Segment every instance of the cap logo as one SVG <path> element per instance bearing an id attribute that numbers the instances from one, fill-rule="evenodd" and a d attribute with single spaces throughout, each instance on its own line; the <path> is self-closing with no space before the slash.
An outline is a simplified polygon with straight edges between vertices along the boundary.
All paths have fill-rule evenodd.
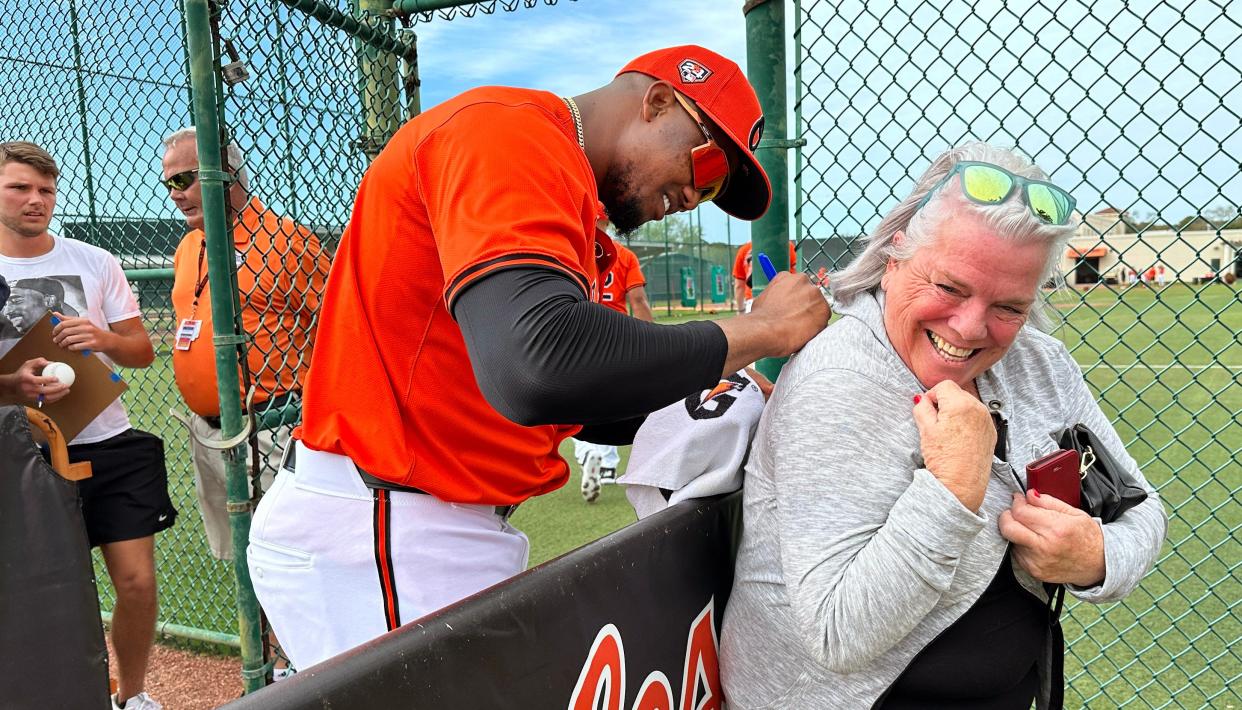
<path id="1" fill-rule="evenodd" d="M 763 131 L 765 124 L 765 119 L 763 115 L 760 116 L 750 130 L 748 137 L 748 143 L 750 151 L 753 152 L 757 149 L 761 140 Z"/>
<path id="2" fill-rule="evenodd" d="M 714 72 L 699 62 L 692 59 L 684 59 L 678 66 L 681 81 L 686 84 L 704 83 Z"/>

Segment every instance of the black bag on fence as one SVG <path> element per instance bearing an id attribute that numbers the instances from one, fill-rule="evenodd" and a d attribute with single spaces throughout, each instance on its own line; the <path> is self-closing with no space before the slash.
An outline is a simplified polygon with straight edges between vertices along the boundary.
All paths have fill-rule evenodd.
<path id="1" fill-rule="evenodd" d="M 1058 438 L 1060 448 L 1077 451 L 1080 455 L 1082 470 L 1081 493 L 1081 506 L 1084 511 L 1106 523 L 1112 523 L 1126 511 L 1143 502 L 1147 496 L 1146 492 L 1132 480 L 1090 429 L 1080 423 L 1063 431 Z"/>

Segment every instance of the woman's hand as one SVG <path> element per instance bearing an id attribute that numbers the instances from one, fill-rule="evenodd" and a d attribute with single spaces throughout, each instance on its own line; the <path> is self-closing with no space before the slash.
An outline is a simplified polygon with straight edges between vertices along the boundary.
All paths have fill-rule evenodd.
<path id="1" fill-rule="evenodd" d="M 991 469 L 991 462 L 996 440 L 996 433 L 989 413 L 983 403 L 951 381 L 945 380 L 916 398 L 913 415 L 920 434 L 922 455 L 927 469 L 970 510 L 977 513 L 983 500 Z"/>
<path id="2" fill-rule="evenodd" d="M 1014 558 L 1030 575 L 1043 582 L 1072 584 L 1082 587 L 1096 586 L 1104 580 L 1106 571 L 1103 534 L 1099 524 L 1085 512 L 1048 495 L 1041 495 L 1032 489 L 1025 496 L 1015 493 L 1012 507 L 1000 515 L 999 524 L 1001 535 L 1014 544 Z"/>

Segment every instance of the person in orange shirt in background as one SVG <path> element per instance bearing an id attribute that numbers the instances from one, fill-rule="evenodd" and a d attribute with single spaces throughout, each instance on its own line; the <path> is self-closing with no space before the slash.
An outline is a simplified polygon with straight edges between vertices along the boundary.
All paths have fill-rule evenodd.
<path id="1" fill-rule="evenodd" d="M 752 257 L 752 243 L 747 243 L 740 247 L 735 257 L 732 273 L 734 282 L 734 299 L 735 307 L 739 312 L 748 313 L 753 300 L 752 281 L 753 270 Z M 796 272 L 797 257 L 795 247 L 792 240 L 789 244 L 789 272 Z"/>
<path id="2" fill-rule="evenodd" d="M 250 337 L 247 360 L 250 383 L 242 372 L 242 402 L 256 413 L 298 401 L 316 329 L 314 320 L 330 264 L 316 236 L 304 227 L 267 209 L 249 190 L 249 178 L 240 149 L 231 141 L 226 149 L 229 170 L 236 178 L 228 188 L 228 204 L 232 221 L 243 329 Z M 195 129 L 186 127 L 164 139 L 163 183 L 191 229 L 179 244 L 174 259 L 173 306 L 178 326 L 172 354 L 176 384 L 192 413 L 190 426 L 197 495 L 211 553 L 222 561 L 232 559 L 232 542 L 228 516 L 225 462 L 221 451 L 202 444 L 222 440 L 212 331 L 211 289 L 208 281 L 203 212 Z M 289 437 L 287 426 L 257 432 L 262 490 L 269 488 Z"/>
<path id="3" fill-rule="evenodd" d="M 647 322 L 654 322 L 654 317 L 645 289 L 646 280 L 641 270 L 637 256 L 627 247 L 614 240 L 616 257 L 611 266 L 600 278 L 600 304 Z M 614 445 L 593 443 L 574 438 L 575 457 L 582 471 L 581 494 L 588 503 L 593 502 L 598 498 L 602 484 L 615 483 L 620 459 L 618 448 Z M 606 228 L 608 223 L 606 217 L 600 217 L 596 227 L 607 235 Z M 599 212 L 605 213 L 601 203 Z"/>
<path id="4" fill-rule="evenodd" d="M 617 252 L 617 257 L 611 268 L 604 274 L 600 288 L 600 303 L 605 306 L 647 322 L 654 322 L 654 316 L 645 289 L 646 280 L 641 270 L 637 256 L 629 249 L 619 242 L 614 242 Z"/>

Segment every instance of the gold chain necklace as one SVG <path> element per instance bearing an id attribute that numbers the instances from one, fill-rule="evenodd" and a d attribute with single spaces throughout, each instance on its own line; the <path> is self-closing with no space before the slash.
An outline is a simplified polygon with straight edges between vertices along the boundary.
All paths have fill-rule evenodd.
<path id="1" fill-rule="evenodd" d="M 578 143 L 581 149 L 585 151 L 585 146 L 581 116 L 577 105 L 573 98 L 567 97 L 562 97 L 569 109 L 576 128 L 577 138 Z"/>

